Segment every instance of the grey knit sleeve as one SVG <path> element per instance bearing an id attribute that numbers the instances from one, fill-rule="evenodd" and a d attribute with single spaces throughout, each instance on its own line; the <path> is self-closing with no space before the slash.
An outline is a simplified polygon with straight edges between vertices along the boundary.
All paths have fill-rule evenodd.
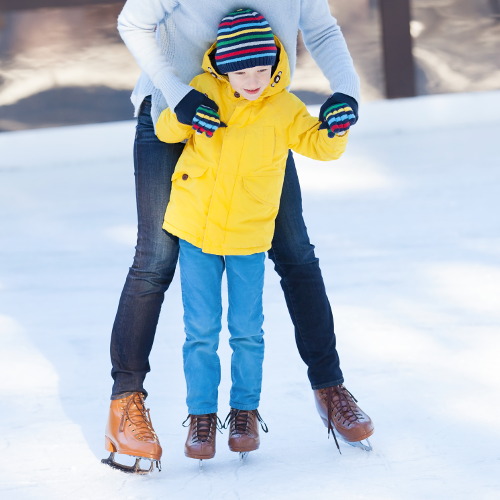
<path id="1" fill-rule="evenodd" d="M 179 79 L 176 71 L 168 62 L 162 52 L 157 40 L 155 31 L 159 23 L 174 10 L 178 3 L 178 0 L 128 0 L 118 18 L 118 30 L 123 40 L 142 70 L 149 76 L 155 87 L 161 91 L 170 107 L 174 108 L 178 103 L 192 88 L 185 84 Z"/>
<path id="2" fill-rule="evenodd" d="M 329 81 L 333 92 L 340 92 L 353 97 L 359 104 L 360 94 L 360 82 L 343 35 L 337 21 L 331 14 L 327 0 L 301 0 L 301 8 L 299 26 L 302 32 L 305 45 L 323 73 Z"/>

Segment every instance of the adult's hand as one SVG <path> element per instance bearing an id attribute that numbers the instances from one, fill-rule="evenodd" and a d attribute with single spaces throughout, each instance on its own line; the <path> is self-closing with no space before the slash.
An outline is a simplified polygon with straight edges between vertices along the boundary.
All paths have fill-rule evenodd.
<path id="1" fill-rule="evenodd" d="M 336 135 L 343 135 L 353 125 L 358 121 L 358 105 L 356 100 L 350 96 L 342 93 L 333 93 L 321 107 L 318 120 L 322 122 L 319 129 L 328 129 L 328 137 L 332 138 Z"/>
<path id="2" fill-rule="evenodd" d="M 197 133 L 206 133 L 207 137 L 211 137 L 218 127 L 226 126 L 220 119 L 218 112 L 218 107 L 216 103 L 205 95 L 197 90 L 193 89 L 182 99 L 174 109 L 179 122 L 187 125 L 191 125 Z"/>

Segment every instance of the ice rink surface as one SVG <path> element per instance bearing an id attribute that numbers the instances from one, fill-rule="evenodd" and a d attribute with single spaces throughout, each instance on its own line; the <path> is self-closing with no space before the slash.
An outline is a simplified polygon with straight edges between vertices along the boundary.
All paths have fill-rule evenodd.
<path id="1" fill-rule="evenodd" d="M 101 464 L 110 390 L 109 336 L 119 296 L 134 251 L 135 205 L 132 149 L 134 122 L 128 122 L 0 134 L 0 498 L 20 500 L 250 499 L 491 500 L 500 498 L 499 396 L 500 392 L 500 91 L 375 102 L 361 106 L 361 122 L 353 129 L 346 154 L 337 162 L 322 164 L 295 156 L 303 190 L 305 220 L 319 256 L 335 318 L 339 352 L 347 386 L 375 423 L 372 454 L 341 444 L 342 456 L 317 415 L 305 368 L 295 348 L 294 334 L 277 276 L 268 260 L 265 294 L 266 355 L 261 413 L 270 429 L 243 466 L 226 445 L 227 434 L 218 436 L 218 454 L 199 471 L 197 461 L 183 457 L 185 392 L 181 358 L 183 331 L 179 281 L 177 275 L 167 295 L 151 359 L 152 370 L 146 381 L 153 423 L 163 445 L 162 472 L 143 477 L 125 475 Z M 220 348 L 223 367 L 219 416 L 225 417 L 228 407 L 230 353 L 224 328 Z"/>

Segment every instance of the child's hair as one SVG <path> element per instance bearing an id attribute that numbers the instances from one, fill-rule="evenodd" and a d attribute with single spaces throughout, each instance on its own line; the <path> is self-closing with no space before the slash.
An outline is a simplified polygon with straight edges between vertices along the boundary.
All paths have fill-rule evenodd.
<path id="1" fill-rule="evenodd" d="M 274 66 L 277 58 L 277 50 L 272 30 L 264 16 L 253 10 L 253 9 L 241 9 L 230 13 L 220 21 L 217 37 L 217 45 L 215 59 L 219 73 L 224 74 L 258 66 Z"/>

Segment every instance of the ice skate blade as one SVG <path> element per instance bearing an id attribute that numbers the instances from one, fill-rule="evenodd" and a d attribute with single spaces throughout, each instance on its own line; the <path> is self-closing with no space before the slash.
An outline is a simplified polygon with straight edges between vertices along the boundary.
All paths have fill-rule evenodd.
<path id="1" fill-rule="evenodd" d="M 360 441 L 354 442 L 347 441 L 334 427 L 334 430 L 335 436 L 343 442 L 353 447 L 359 448 L 365 451 L 369 452 L 373 450 L 368 438 L 365 439 Z M 368 444 L 364 444 L 364 440 L 366 443 Z"/>
<path id="2" fill-rule="evenodd" d="M 153 470 L 155 462 L 158 470 L 161 471 L 161 462 L 154 460 L 150 460 L 151 462 L 150 468 L 148 470 L 139 468 L 140 459 L 149 460 L 143 457 L 135 457 L 136 459 L 134 466 L 128 466 L 120 464 L 114 461 L 114 457 L 115 453 L 111 452 L 109 457 L 106 459 L 102 459 L 101 462 L 105 464 L 114 469 L 119 470 L 122 472 L 131 474 L 144 475 L 150 474 Z"/>
<path id="3" fill-rule="evenodd" d="M 199 461 L 199 468 L 200 472 L 203 472 L 203 461 L 201 458 Z"/>
<path id="4" fill-rule="evenodd" d="M 240 452 L 239 455 L 239 460 L 240 462 L 244 462 L 247 457 L 249 453 L 250 452 Z"/>
<path id="5" fill-rule="evenodd" d="M 370 443 L 368 438 L 365 438 L 367 439 L 361 441 L 355 442 L 350 442 L 343 439 L 344 442 L 349 445 L 353 447 L 356 447 L 368 452 L 372 451 L 373 449 Z M 364 444 L 363 441 L 366 441 L 367 444 Z"/>

